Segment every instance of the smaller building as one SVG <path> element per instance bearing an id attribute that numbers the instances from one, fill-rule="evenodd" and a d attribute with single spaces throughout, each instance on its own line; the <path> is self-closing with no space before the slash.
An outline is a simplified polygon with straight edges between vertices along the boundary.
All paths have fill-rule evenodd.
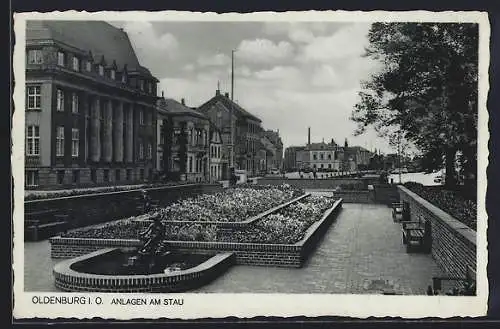
<path id="1" fill-rule="evenodd" d="M 225 179 L 227 175 L 226 170 L 228 162 L 228 157 L 227 153 L 223 147 L 223 143 L 221 131 L 213 124 L 210 124 L 210 156 L 209 154 L 210 162 L 210 182 L 216 182 Z"/>
<path id="2" fill-rule="evenodd" d="M 339 147 L 332 139 L 331 143 L 327 143 L 323 142 L 319 143 L 310 143 L 302 150 L 297 153 L 297 164 L 299 169 L 308 169 L 322 171 L 341 171 L 341 159 L 338 158 L 337 153 Z"/>
<path id="3" fill-rule="evenodd" d="M 301 154 L 300 151 L 304 150 L 305 146 L 291 146 L 287 148 L 286 148 L 284 153 L 284 157 L 283 166 L 286 171 L 295 171 L 299 168 L 297 156 Z"/>

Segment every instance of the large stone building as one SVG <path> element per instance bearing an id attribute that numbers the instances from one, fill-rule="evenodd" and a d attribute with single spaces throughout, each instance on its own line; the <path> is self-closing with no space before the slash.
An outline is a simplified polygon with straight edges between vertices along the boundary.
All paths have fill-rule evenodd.
<path id="1" fill-rule="evenodd" d="M 223 144 L 223 152 L 230 155 L 231 127 L 231 121 L 233 122 L 234 132 L 234 168 L 246 170 L 251 175 L 256 175 L 259 170 L 259 164 L 263 156 L 260 151 L 261 144 L 260 142 L 262 131 L 261 120 L 241 107 L 241 106 L 231 100 L 228 93 L 222 95 L 220 90 L 216 90 L 215 96 L 203 104 L 197 109 L 201 112 L 204 113 L 220 132 Z M 232 164 L 228 162 L 223 164 L 223 171 L 228 172 L 229 168 Z M 231 119 L 231 109 L 233 114 Z"/>
<path id="2" fill-rule="evenodd" d="M 156 85 L 158 81 L 147 69 L 140 65 L 129 39 L 124 31 L 104 22 L 94 21 L 28 21 L 26 33 L 26 98 L 25 183 L 26 187 L 95 185 L 111 183 L 115 184 L 146 180 L 153 176 L 156 153 L 156 136 L 154 128 L 156 124 Z"/>
<path id="3" fill-rule="evenodd" d="M 159 140 L 158 149 L 158 157 L 162 159 L 158 164 L 158 171 L 161 173 L 174 180 L 180 179 L 195 182 L 208 181 L 210 177 L 209 165 L 210 159 L 210 123 L 207 116 L 196 110 L 187 106 L 182 99 L 180 103 L 172 99 L 159 98 L 157 105 L 158 115 L 158 136 Z"/>
<path id="4" fill-rule="evenodd" d="M 273 145 L 275 149 L 275 153 L 270 161 L 269 166 L 272 169 L 277 169 L 282 170 L 283 168 L 283 143 L 281 138 L 279 134 L 279 131 L 267 130 L 263 132 L 263 134 Z"/>

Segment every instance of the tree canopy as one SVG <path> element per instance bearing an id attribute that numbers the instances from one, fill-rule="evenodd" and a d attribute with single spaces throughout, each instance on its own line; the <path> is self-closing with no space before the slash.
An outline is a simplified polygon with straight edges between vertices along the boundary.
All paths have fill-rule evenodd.
<path id="1" fill-rule="evenodd" d="M 477 151 L 478 33 L 478 25 L 470 23 L 373 23 L 368 35 L 369 43 L 365 56 L 382 62 L 382 70 L 372 75 L 369 80 L 362 82 L 362 89 L 359 93 L 360 101 L 355 105 L 351 119 L 358 123 L 357 135 L 362 133 L 371 125 L 382 136 L 394 136 L 395 131 L 401 132 L 403 138 L 411 142 L 421 151 L 427 169 L 437 169 L 445 158 L 448 185 L 455 185 L 454 168 L 457 151 L 462 155 L 464 170 L 475 175 Z"/>

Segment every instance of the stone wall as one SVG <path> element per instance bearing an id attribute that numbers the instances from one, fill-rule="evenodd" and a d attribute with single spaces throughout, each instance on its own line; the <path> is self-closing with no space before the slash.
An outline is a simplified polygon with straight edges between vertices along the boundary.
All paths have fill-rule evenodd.
<path id="1" fill-rule="evenodd" d="M 450 215 L 414 193 L 403 186 L 398 186 L 399 194 L 401 200 L 409 210 L 411 221 L 429 221 L 431 225 L 432 249 L 431 247 L 432 256 L 447 275 L 458 277 L 465 277 L 468 265 L 476 272 L 476 232 L 454 218 Z"/>
<path id="2" fill-rule="evenodd" d="M 89 261 L 96 257 L 109 256 L 113 253 L 119 251 L 119 249 L 103 249 L 87 255 L 60 262 L 55 266 L 54 271 L 55 286 L 64 291 L 134 293 L 182 292 L 200 287 L 214 279 L 226 271 L 234 262 L 234 255 L 230 253 L 220 254 L 215 255 L 203 263 L 193 268 L 188 269 L 166 274 L 136 275 L 99 275 L 79 272 L 72 269 L 72 265 Z"/>
<path id="3" fill-rule="evenodd" d="M 331 178 L 315 179 L 286 178 L 284 179 L 280 177 L 265 177 L 263 178 L 259 178 L 257 182 L 258 185 L 277 185 L 288 184 L 294 187 L 305 189 L 335 189 L 340 187 L 343 185 L 352 186 L 356 186 L 358 190 L 368 190 L 368 185 L 372 185 L 378 183 L 379 179 L 377 178 Z"/>
<path id="4" fill-rule="evenodd" d="M 325 212 L 322 218 L 310 227 L 302 240 L 294 244 L 273 244 L 251 243 L 208 242 L 190 241 L 170 241 L 169 245 L 172 250 L 184 252 L 209 253 L 209 254 L 224 253 L 230 252 L 235 254 L 237 264 L 244 265 L 254 265 L 288 267 L 301 267 L 307 259 L 310 253 L 336 218 L 342 207 L 342 200 L 337 200 L 333 207 Z M 136 240 L 104 239 L 72 238 L 67 238 L 55 237 L 50 239 L 51 247 L 51 258 L 65 258 L 76 257 L 105 248 L 128 247 L 136 247 L 140 246 L 140 241 Z"/>
<path id="5" fill-rule="evenodd" d="M 138 215 L 137 208 L 137 200 L 141 195 L 141 189 L 136 190 L 122 191 L 54 198 L 50 199 L 30 200 L 24 202 L 25 209 L 25 213 L 34 212 L 50 209 L 56 209 L 69 215 L 69 228 L 76 228 L 119 219 Z M 214 193 L 223 189 L 220 184 L 186 184 L 184 185 L 158 187 L 146 189 L 152 199 L 158 200 L 160 206 L 166 206 L 179 199 L 193 196 L 203 193 Z"/>

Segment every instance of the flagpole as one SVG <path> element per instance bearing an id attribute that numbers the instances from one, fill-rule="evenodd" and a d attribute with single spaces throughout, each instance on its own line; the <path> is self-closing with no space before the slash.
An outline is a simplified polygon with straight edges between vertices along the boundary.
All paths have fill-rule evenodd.
<path id="1" fill-rule="evenodd" d="M 232 50 L 231 53 L 231 103 L 230 112 L 231 134 L 231 146 L 230 163 L 230 167 L 235 167 L 234 162 L 234 131 L 233 115 L 234 109 L 233 110 L 234 94 L 234 54 L 235 50 Z"/>

